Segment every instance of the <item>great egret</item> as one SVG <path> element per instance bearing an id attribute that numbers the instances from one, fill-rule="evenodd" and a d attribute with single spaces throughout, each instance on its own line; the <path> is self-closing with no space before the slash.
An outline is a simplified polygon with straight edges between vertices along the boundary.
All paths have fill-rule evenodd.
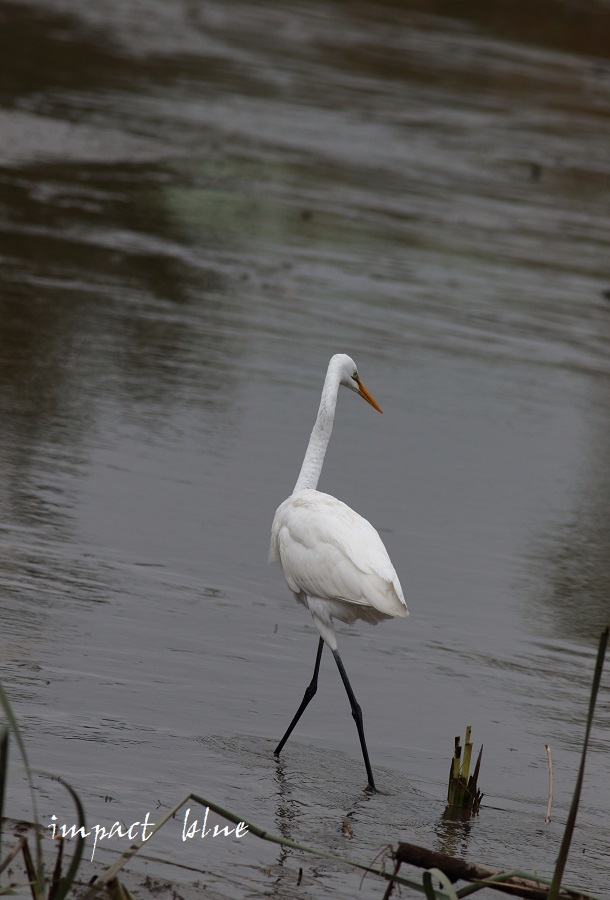
<path id="1" fill-rule="evenodd" d="M 324 642 L 328 645 L 333 654 L 348 696 L 358 732 L 368 779 L 368 791 L 376 791 L 364 735 L 361 707 L 357 702 L 338 651 L 332 618 L 349 624 L 361 618 L 373 625 L 386 618 L 409 615 L 397 575 L 379 534 L 369 522 L 341 501 L 316 489 L 332 430 L 339 386 L 343 385 L 356 392 L 378 411 L 382 410 L 360 380 L 355 362 L 347 355 L 337 354 L 330 359 L 318 412 L 301 469 L 293 492 L 276 510 L 271 533 L 270 562 L 279 561 L 287 582 L 297 601 L 309 609 L 320 636 L 312 681 L 307 688 L 302 702 L 274 754 L 279 754 L 316 691 L 319 668 Z"/>

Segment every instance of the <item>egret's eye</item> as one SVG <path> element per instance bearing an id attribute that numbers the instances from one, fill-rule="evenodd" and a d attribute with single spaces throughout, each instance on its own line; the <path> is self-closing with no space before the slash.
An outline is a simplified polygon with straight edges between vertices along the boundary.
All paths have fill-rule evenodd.
<path id="1" fill-rule="evenodd" d="M 355 382 L 357 382 L 359 381 L 359 377 L 357 371 L 353 373 L 352 378 Z"/>

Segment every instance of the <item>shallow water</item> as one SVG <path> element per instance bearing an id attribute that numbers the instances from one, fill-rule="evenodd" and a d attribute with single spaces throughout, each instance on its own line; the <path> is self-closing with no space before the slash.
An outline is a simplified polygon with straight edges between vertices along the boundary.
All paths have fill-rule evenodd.
<path id="1" fill-rule="evenodd" d="M 385 843 L 408 840 L 493 865 L 551 872 L 576 777 L 599 630 L 610 618 L 607 558 L 610 540 L 608 232 L 610 65 L 599 37 L 610 23 L 603 9 L 572 14 L 564 5 L 493 15 L 475 3 L 443 7 L 321 3 L 285 8 L 278 4 L 38 3 L 3 4 L 0 30 L 5 77 L 0 112 L 0 366 L 1 640 L 2 678 L 27 742 L 31 762 L 76 786 L 92 823 L 132 822 L 170 807 L 191 790 L 287 837 L 368 862 Z M 338 628 L 341 653 L 359 700 L 380 796 L 364 796 L 365 775 L 347 701 L 329 653 L 323 659 L 319 692 L 276 765 L 272 753 L 311 677 L 317 640 L 310 621 L 266 559 L 272 512 L 294 485 L 315 413 L 327 360 L 337 350 L 354 355 L 365 383 L 385 410 L 382 418 L 350 395 L 342 395 L 320 486 L 352 505 L 378 527 L 402 580 L 412 617 L 375 627 Z M 361 876 L 254 839 L 183 842 L 177 821 L 155 843 L 143 870 L 190 883 L 196 878 L 221 896 L 353 896 Z M 567 881 L 602 892 L 610 873 L 607 844 L 608 677 L 605 673 Z M 480 782 L 487 804 L 469 824 L 447 822 L 442 813 L 453 738 L 469 724 L 485 747 Z M 37 780 L 41 819 L 74 820 L 69 801 L 55 782 Z M 31 817 L 24 781 L 17 770 L 11 778 L 7 815 Z M 553 822 L 544 826 L 547 792 L 546 742 L 552 747 L 555 770 Z M 367 878 L 360 896 L 381 897 L 383 886 Z M 159 859 L 194 867 L 177 873 Z M 95 859 L 114 859 L 105 845 Z"/>

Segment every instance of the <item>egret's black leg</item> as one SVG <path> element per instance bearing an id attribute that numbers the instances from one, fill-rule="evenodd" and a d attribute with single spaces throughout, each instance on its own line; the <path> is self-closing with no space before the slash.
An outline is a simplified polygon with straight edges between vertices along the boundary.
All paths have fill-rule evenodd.
<path id="1" fill-rule="evenodd" d="M 358 732 L 369 784 L 369 789 L 374 792 L 377 792 L 370 763 L 364 734 L 362 713 L 361 708 L 356 699 L 345 669 L 337 650 L 332 650 L 333 654 L 346 690 L 350 703 L 353 717 L 355 721 Z"/>
<path id="2" fill-rule="evenodd" d="M 303 699 L 294 717 L 287 730 L 274 752 L 274 755 L 279 755 L 284 746 L 307 706 L 317 691 L 317 683 L 322 651 L 324 646 L 324 641 L 320 636 L 313 676 L 310 684 L 306 689 Z"/>

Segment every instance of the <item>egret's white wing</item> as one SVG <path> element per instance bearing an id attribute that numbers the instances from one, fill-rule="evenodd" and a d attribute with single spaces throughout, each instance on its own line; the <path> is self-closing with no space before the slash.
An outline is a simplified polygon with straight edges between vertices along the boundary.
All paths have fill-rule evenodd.
<path id="1" fill-rule="evenodd" d="M 270 561 L 280 560 L 289 587 L 297 594 L 302 592 L 310 596 L 373 607 L 386 616 L 407 616 L 408 612 L 399 581 L 380 536 L 370 523 L 345 504 L 330 495 L 313 490 L 304 490 L 292 495 L 278 508 L 273 522 Z"/>

